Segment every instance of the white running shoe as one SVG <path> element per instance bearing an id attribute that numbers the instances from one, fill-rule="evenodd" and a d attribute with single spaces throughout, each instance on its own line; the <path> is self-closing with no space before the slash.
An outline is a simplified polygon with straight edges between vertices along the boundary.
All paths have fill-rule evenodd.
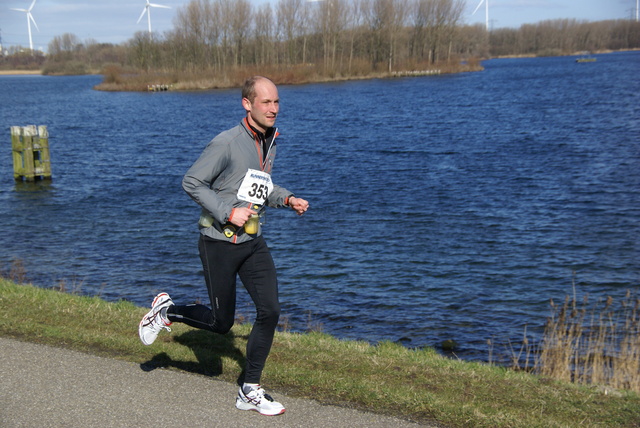
<path id="1" fill-rule="evenodd" d="M 153 300 L 151 309 L 142 319 L 139 325 L 139 336 L 144 345 L 151 345 L 155 340 L 162 329 L 171 330 L 168 326 L 172 324 L 169 320 L 163 317 L 161 313 L 162 309 L 174 305 L 170 297 L 167 293 L 160 293 Z"/>
<path id="2" fill-rule="evenodd" d="M 250 392 L 245 394 L 242 387 L 240 387 L 236 401 L 236 407 L 241 410 L 253 410 L 258 412 L 263 415 L 271 416 L 283 414 L 285 412 L 285 408 L 281 403 L 274 401 L 272 397 L 266 393 L 262 387 L 258 387 L 258 389 L 251 389 Z"/>

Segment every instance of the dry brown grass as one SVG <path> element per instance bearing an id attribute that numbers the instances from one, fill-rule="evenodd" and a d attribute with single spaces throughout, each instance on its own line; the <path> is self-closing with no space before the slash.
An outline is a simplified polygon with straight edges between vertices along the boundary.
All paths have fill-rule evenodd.
<path id="1" fill-rule="evenodd" d="M 551 300 L 552 314 L 547 321 L 544 336 L 534 370 L 542 375 L 565 381 L 569 381 L 582 384 L 594 384 L 640 392 L 640 299 L 628 291 L 624 299 L 616 303 L 613 298 L 601 299 L 591 305 L 587 295 L 580 302 L 574 297 L 567 297 L 562 305 L 558 306 Z"/>
<path id="2" fill-rule="evenodd" d="M 42 74 L 42 72 L 39 68 L 38 70 L 0 70 L 0 75 L 38 75 Z"/>
<path id="3" fill-rule="evenodd" d="M 265 75 L 279 85 L 291 85 L 322 82 L 353 80 L 389 77 L 390 73 L 373 69 L 371 64 L 355 59 L 350 65 L 343 64 L 341 68 L 327 69 L 317 64 L 277 65 L 234 67 L 223 70 L 183 71 L 152 71 L 148 72 L 132 70 L 124 70 L 117 66 L 107 66 L 103 72 L 105 80 L 94 88 L 105 91 L 147 91 L 150 85 L 167 85 L 173 90 L 198 90 L 232 88 L 241 87 L 245 79 L 253 75 Z M 439 70 L 442 74 L 482 70 L 478 61 L 463 64 L 457 63 L 431 65 L 427 64 L 407 64 L 394 71 Z"/>

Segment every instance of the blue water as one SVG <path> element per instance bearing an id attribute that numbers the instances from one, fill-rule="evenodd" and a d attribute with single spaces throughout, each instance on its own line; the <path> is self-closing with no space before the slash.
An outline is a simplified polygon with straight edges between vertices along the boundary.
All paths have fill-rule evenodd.
<path id="1" fill-rule="evenodd" d="M 281 134 L 273 181 L 310 200 L 311 210 L 300 219 L 290 210 L 270 210 L 264 231 L 278 267 L 283 315 L 294 332 L 316 327 L 339 338 L 399 341 L 408 346 L 438 346 L 446 339 L 458 341 L 458 358 L 484 360 L 490 355 L 486 340 L 493 339 L 493 355 L 508 354 L 508 342 L 517 347 L 526 326 L 530 341 L 539 339 L 552 298 L 562 300 L 575 284 L 578 295 L 620 298 L 640 285 L 640 57 L 640 52 L 599 55 L 596 63 L 576 64 L 572 58 L 499 59 L 487 61 L 483 72 L 452 75 L 280 87 L 281 109 L 278 124 Z M 92 90 L 101 77 L 0 76 L 0 123 L 5 143 L 0 158 L 0 269 L 8 271 L 15 259 L 21 262 L 31 283 L 48 287 L 64 281 L 66 288 L 110 300 L 127 299 L 146 307 L 157 291 L 168 291 L 177 302 L 208 301 L 196 247 L 199 209 L 180 188 L 181 177 L 213 135 L 238 123 L 243 113 L 238 90 L 149 93 L 108 93 Z M 33 184 L 13 182 L 9 127 L 33 124 L 49 126 L 53 181 Z M 238 311 L 251 319 L 251 302 L 240 289 Z"/>

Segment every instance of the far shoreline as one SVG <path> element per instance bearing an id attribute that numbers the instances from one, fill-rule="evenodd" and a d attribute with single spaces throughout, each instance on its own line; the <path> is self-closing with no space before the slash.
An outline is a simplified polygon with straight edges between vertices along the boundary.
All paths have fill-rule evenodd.
<path id="1" fill-rule="evenodd" d="M 40 75 L 42 74 L 42 70 L 0 70 L 0 75 Z"/>
<path id="2" fill-rule="evenodd" d="M 474 64 L 462 63 L 453 68 L 445 67 L 441 70 L 408 70 L 391 73 L 380 72 L 364 75 L 343 77 L 302 79 L 298 81 L 274 79 L 277 85 L 293 85 L 315 83 L 325 83 L 343 81 L 375 79 L 379 78 L 422 76 L 434 74 L 452 74 L 483 71 L 482 62 L 494 59 L 514 59 L 552 57 L 569 57 L 582 55 L 586 52 L 573 52 L 559 55 L 540 55 L 532 54 L 510 55 L 499 55 L 482 58 L 478 58 Z M 104 80 L 93 87 L 94 90 L 109 92 L 138 92 L 155 91 L 156 86 L 163 87 L 159 90 L 187 91 L 202 90 L 227 89 L 237 87 L 237 82 L 221 81 L 212 81 L 205 78 L 201 78 L 180 80 L 176 82 L 160 81 L 166 79 L 156 79 L 157 76 L 152 73 L 141 80 L 133 75 L 129 75 L 117 83 L 106 83 Z M 43 74 L 43 69 L 33 70 L 14 70 L 0 70 L 0 76 L 18 76 L 37 75 L 62 76 L 66 74 L 51 73 Z M 606 49 L 592 51 L 591 54 L 608 54 L 620 52 L 631 52 L 640 51 L 640 48 L 614 50 Z M 104 73 L 94 70 L 85 75 L 104 75 Z"/>

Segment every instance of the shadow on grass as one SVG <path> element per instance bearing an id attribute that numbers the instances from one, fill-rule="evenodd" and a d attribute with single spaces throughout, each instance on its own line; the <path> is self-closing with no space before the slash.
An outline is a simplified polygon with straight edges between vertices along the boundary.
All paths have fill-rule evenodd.
<path id="1" fill-rule="evenodd" d="M 148 361 L 140 364 L 141 369 L 145 371 L 150 371 L 160 368 L 174 368 L 188 372 L 198 374 L 214 377 L 221 375 L 223 371 L 223 358 L 226 357 L 236 361 L 242 371 L 238 379 L 239 385 L 243 380 L 244 376 L 245 358 L 243 352 L 236 346 L 235 341 L 236 336 L 231 332 L 224 335 L 221 335 L 201 330 L 193 330 L 174 337 L 173 341 L 188 347 L 192 350 L 198 362 L 178 361 L 172 360 L 170 356 L 164 352 L 156 355 Z"/>

